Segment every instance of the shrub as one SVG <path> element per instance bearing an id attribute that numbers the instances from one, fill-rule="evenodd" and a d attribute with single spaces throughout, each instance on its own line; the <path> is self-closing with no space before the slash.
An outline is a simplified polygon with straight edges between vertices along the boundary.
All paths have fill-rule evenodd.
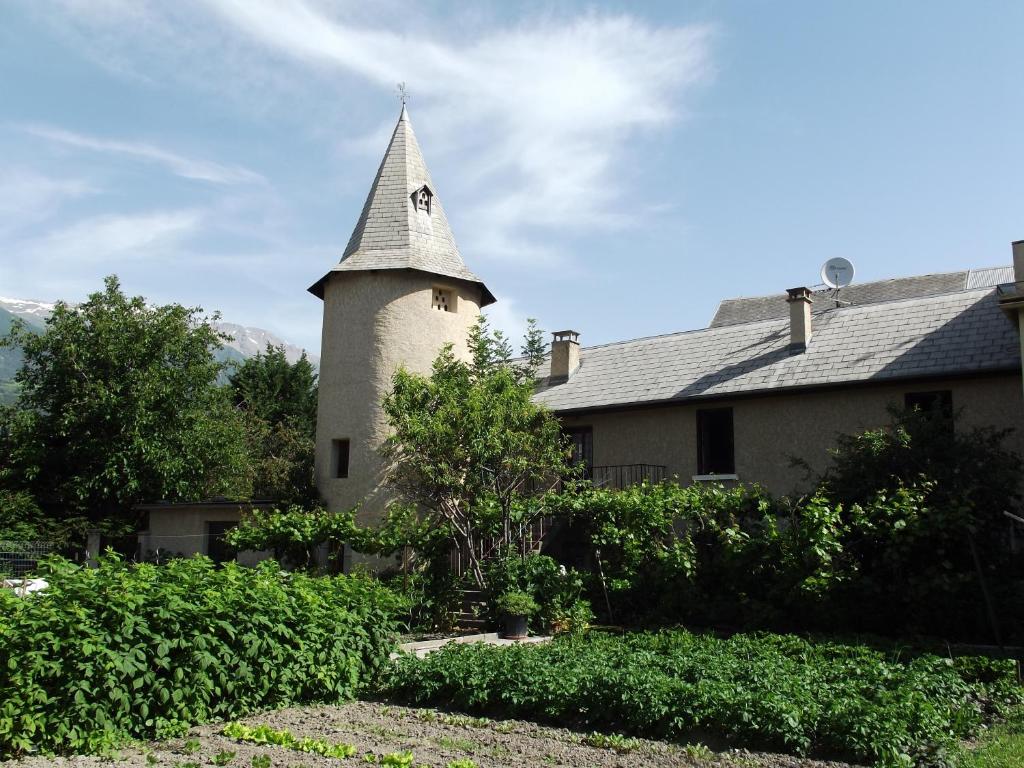
<path id="1" fill-rule="evenodd" d="M 511 557 L 493 561 L 488 565 L 487 576 L 490 619 L 497 622 L 501 617 L 495 609 L 497 599 L 506 592 L 519 591 L 527 593 L 539 607 L 531 614 L 531 626 L 536 631 L 548 632 L 576 630 L 587 624 L 593 617 L 589 603 L 581 598 L 584 588 L 583 574 L 571 569 L 567 569 L 552 558 L 544 555 L 529 555 L 525 558 Z"/>
<path id="2" fill-rule="evenodd" d="M 82 568 L 56 557 L 45 564 L 42 574 L 51 584 L 47 590 L 23 599 L 0 593 L 0 756 L 31 751 L 99 751 L 130 737 L 145 738 L 169 733 L 193 723 L 238 717 L 259 709 L 309 701 L 335 701 L 350 697 L 381 670 L 392 647 L 398 601 L 390 591 L 362 577 L 317 578 L 283 572 L 271 561 L 249 570 L 231 563 L 219 568 L 206 558 L 170 561 L 166 566 L 129 565 L 113 557 L 103 557 L 97 569 Z"/>
<path id="3" fill-rule="evenodd" d="M 708 734 L 742 747 L 769 749 L 797 755 L 827 754 L 891 766 L 940 763 L 956 740 L 974 733 L 988 719 L 1023 698 L 1015 682 L 1013 661 L 955 661 L 927 655 L 900 663 L 868 648 L 827 643 L 815 644 L 790 635 L 738 635 L 725 639 L 677 631 L 614 636 L 598 634 L 557 639 L 550 644 L 502 648 L 453 644 L 423 659 L 402 658 L 388 679 L 387 690 L 396 699 L 417 704 L 443 704 L 471 712 L 538 720 L 589 730 L 682 740 Z"/>
<path id="4" fill-rule="evenodd" d="M 530 595 L 521 591 L 513 591 L 505 594 L 498 598 L 496 602 L 496 606 L 499 611 L 505 615 L 512 616 L 521 616 L 528 617 L 534 614 L 538 611 L 539 607 Z"/>

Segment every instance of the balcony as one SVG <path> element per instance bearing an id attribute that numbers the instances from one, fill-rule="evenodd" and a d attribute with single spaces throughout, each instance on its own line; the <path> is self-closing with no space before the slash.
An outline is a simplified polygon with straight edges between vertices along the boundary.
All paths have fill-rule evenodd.
<path id="1" fill-rule="evenodd" d="M 646 482 L 657 483 L 666 479 L 666 467 L 662 465 L 638 464 L 630 464 L 626 465 L 616 465 L 592 466 L 586 474 L 593 486 L 598 487 L 616 489 L 623 489 Z"/>

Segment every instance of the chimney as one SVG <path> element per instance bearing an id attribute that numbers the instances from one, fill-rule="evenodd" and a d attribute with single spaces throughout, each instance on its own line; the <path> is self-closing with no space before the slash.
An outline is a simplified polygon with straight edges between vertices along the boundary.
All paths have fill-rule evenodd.
<path id="1" fill-rule="evenodd" d="M 551 379 L 565 381 L 579 368 L 580 360 L 579 333 L 573 330 L 565 330 L 553 333 L 553 340 L 551 344 L 551 352 L 550 375 Z"/>
<path id="2" fill-rule="evenodd" d="M 1014 270 L 1014 280 L 1018 283 L 1024 282 L 1024 240 L 1020 240 L 1012 243 L 1013 262 Z"/>
<path id="3" fill-rule="evenodd" d="M 812 329 L 811 306 L 812 302 L 810 289 L 804 287 L 787 289 L 787 302 L 790 306 L 790 340 L 789 349 L 791 353 L 796 354 L 804 352 L 812 337 Z"/>

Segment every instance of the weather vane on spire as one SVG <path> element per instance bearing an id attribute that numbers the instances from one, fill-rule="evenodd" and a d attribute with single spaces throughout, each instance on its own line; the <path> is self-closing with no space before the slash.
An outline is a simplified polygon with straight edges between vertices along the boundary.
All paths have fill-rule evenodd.
<path id="1" fill-rule="evenodd" d="M 403 107 L 404 107 L 407 102 L 409 94 L 404 81 L 397 84 L 397 95 Z"/>

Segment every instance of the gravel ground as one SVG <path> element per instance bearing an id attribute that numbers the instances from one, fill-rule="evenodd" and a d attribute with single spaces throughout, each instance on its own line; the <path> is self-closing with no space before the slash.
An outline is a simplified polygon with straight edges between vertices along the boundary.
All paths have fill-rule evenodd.
<path id="1" fill-rule="evenodd" d="M 355 702 L 347 705 L 282 709 L 257 715 L 242 721 L 249 725 L 265 724 L 294 734 L 355 745 L 359 754 L 346 760 L 329 759 L 278 747 L 239 743 L 219 735 L 221 725 L 198 726 L 181 738 L 121 750 L 113 759 L 81 756 L 62 758 L 31 757 L 0 763 L 5 768 L 42 768 L 47 765 L 68 768 L 121 765 L 127 768 L 205 768 L 216 765 L 231 768 L 253 768 L 253 759 L 266 766 L 261 756 L 267 756 L 271 768 L 325 768 L 342 764 L 367 766 L 384 755 L 406 750 L 413 751 L 415 767 L 445 768 L 452 760 L 470 759 L 480 768 L 504 768 L 508 766 L 562 766 L 566 768 L 663 768 L 673 766 L 736 768 L 851 768 L 848 764 L 796 758 L 782 755 L 742 751 L 711 753 L 702 747 L 692 748 L 639 739 L 630 740 L 630 750 L 622 753 L 586 744 L 584 735 L 563 729 L 547 727 L 524 721 L 479 719 L 428 709 L 418 709 L 367 702 Z"/>

